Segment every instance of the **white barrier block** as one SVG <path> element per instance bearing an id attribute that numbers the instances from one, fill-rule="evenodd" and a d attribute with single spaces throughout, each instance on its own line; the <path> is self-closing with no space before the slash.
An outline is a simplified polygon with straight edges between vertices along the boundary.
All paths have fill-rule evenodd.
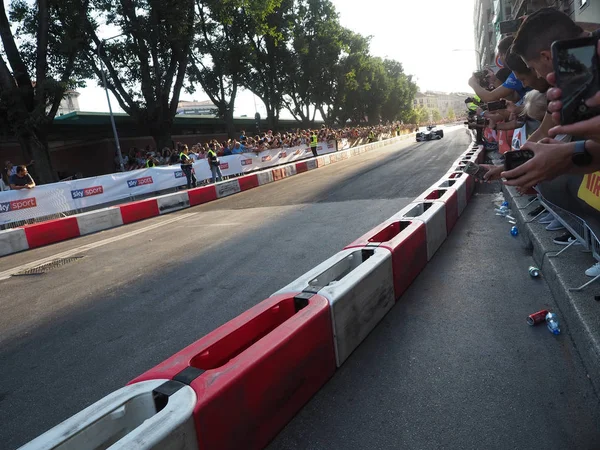
<path id="1" fill-rule="evenodd" d="M 296 175 L 297 173 L 296 164 L 292 164 L 292 165 L 283 166 L 285 174 L 286 177 L 290 177 Z"/>
<path id="2" fill-rule="evenodd" d="M 170 386 L 177 386 L 177 382 L 166 380 L 154 380 L 129 385 L 112 393 L 21 447 L 19 450 L 88 450 L 99 449 L 122 450 L 197 450 L 197 439 L 193 419 L 193 412 L 197 397 L 192 388 L 181 383 L 180 389 L 168 396 L 161 392 L 160 386 L 168 382 Z"/>
<path id="3" fill-rule="evenodd" d="M 272 172 L 270 169 L 269 171 L 261 172 L 257 173 L 258 181 L 259 181 L 259 185 L 263 185 L 274 182 Z"/>
<path id="4" fill-rule="evenodd" d="M 116 207 L 112 207 L 75 215 L 77 221 L 81 236 L 86 235 L 105 230 L 117 227 L 124 225 L 123 224 L 120 208 Z"/>
<path id="5" fill-rule="evenodd" d="M 463 177 L 455 179 L 450 179 L 444 176 L 440 181 L 437 187 L 442 188 L 452 188 L 458 190 L 458 211 L 459 217 L 463 213 L 467 205 L 468 201 L 467 182 L 467 178 Z"/>
<path id="6" fill-rule="evenodd" d="M 0 256 L 3 256 L 15 253 L 29 249 L 29 247 L 24 229 L 20 228 L 14 228 L 16 229 L 11 229 L 0 231 Z"/>
<path id="7" fill-rule="evenodd" d="M 313 170 L 317 168 L 317 163 L 315 159 L 311 159 L 306 162 L 308 171 L 309 170 Z"/>
<path id="8" fill-rule="evenodd" d="M 216 186 L 217 198 L 222 198 L 241 192 L 241 189 L 238 178 L 233 180 L 217 183 Z"/>
<path id="9" fill-rule="evenodd" d="M 386 249 L 372 248 L 358 249 L 354 248 L 340 252 L 305 274 L 275 294 L 298 292 L 302 291 L 321 295 L 328 299 L 331 306 L 334 338 L 337 367 L 341 365 L 367 336 L 394 305 L 395 300 L 391 252 Z"/>
<path id="10" fill-rule="evenodd" d="M 431 260 L 435 253 L 443 243 L 447 237 L 446 215 L 445 204 L 442 202 L 427 202 L 415 202 L 410 204 L 393 217 L 393 219 L 409 219 L 418 220 L 424 222 L 426 226 L 427 242 L 428 261 Z"/>
<path id="11" fill-rule="evenodd" d="M 190 205 L 189 197 L 187 192 L 177 192 L 179 193 L 170 194 L 163 196 L 157 197 L 157 201 L 159 209 L 160 214 L 164 214 L 183 209 L 188 208 Z"/>

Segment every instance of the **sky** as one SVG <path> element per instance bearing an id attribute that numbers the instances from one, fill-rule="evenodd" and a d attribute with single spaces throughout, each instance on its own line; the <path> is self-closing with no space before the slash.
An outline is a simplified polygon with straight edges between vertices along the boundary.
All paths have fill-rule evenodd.
<path id="1" fill-rule="evenodd" d="M 476 58 L 474 50 L 473 19 L 474 0 L 332 0 L 340 15 L 340 21 L 343 26 L 367 36 L 372 36 L 371 47 L 371 55 L 393 59 L 402 62 L 406 73 L 412 74 L 421 91 L 432 90 L 446 92 L 469 92 L 468 80 L 476 66 Z M 80 89 L 79 103 L 81 111 L 108 111 L 107 103 L 104 91 L 92 80 L 85 89 Z M 237 96 L 235 116 L 247 115 L 253 118 L 255 111 L 255 98 L 251 92 L 243 91 Z M 200 91 L 191 96 L 183 92 L 180 100 L 207 100 L 207 96 Z M 266 111 L 260 100 L 256 99 L 257 110 L 265 117 Z M 113 96 L 112 103 L 114 111 L 121 111 Z M 282 112 L 282 118 L 290 118 L 289 113 Z"/>

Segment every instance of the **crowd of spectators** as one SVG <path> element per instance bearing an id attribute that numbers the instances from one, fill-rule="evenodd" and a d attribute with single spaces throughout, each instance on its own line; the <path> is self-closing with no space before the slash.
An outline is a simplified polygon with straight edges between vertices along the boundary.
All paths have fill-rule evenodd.
<path id="1" fill-rule="evenodd" d="M 189 147 L 188 156 L 195 161 L 207 159 L 210 149 L 214 150 L 219 157 L 245 153 L 259 153 L 266 150 L 290 148 L 300 146 L 309 146 L 312 133 L 316 133 L 319 142 L 346 139 L 367 139 L 371 136 L 393 136 L 412 131 L 416 126 L 399 123 L 392 123 L 387 125 L 356 127 L 346 127 L 337 129 L 329 128 L 324 125 L 318 130 L 302 130 L 298 129 L 285 132 L 273 132 L 272 130 L 254 135 L 247 135 L 246 131 L 242 130 L 239 137 L 220 142 L 214 139 L 204 143 L 198 143 Z M 148 146 L 144 150 L 133 147 L 128 152 L 123 154 L 123 161 L 126 172 L 128 171 L 157 166 L 176 165 L 180 163 L 181 144 L 176 144 L 174 149 L 166 147 L 159 151 Z M 114 162 L 117 171 L 119 167 L 119 160 L 117 155 Z"/>
<path id="2" fill-rule="evenodd" d="M 507 151 L 530 150 L 534 156 L 513 170 L 506 170 L 505 165 L 485 165 L 484 181 L 503 180 L 504 184 L 516 187 L 521 194 L 537 193 L 557 208 L 548 212 L 541 207 L 535 212 L 548 231 L 566 231 L 561 235 L 552 240 L 559 245 L 590 244 L 578 241 L 582 236 L 574 236 L 565 230 L 566 219 L 559 215 L 563 210 L 582 218 L 596 235 L 600 237 L 600 189 L 595 185 L 588 196 L 580 194 L 590 182 L 583 176 L 600 171 L 600 114 L 584 120 L 578 120 L 563 111 L 561 86 L 557 84 L 552 46 L 554 42 L 586 37 L 591 37 L 600 58 L 599 25 L 575 23 L 569 16 L 554 8 L 543 8 L 524 18 L 517 32 L 502 39 L 498 46 L 498 59 L 508 71 L 488 70 L 476 73 L 469 81 L 475 95 L 465 100 L 469 110 L 469 128 L 477 130 L 477 140 L 489 150 L 496 150 L 505 155 Z M 598 67 L 589 67 L 585 78 L 592 80 L 591 91 L 598 92 L 600 76 Z M 591 108 L 600 106 L 600 93 L 581 99 Z M 600 261 L 585 271 L 589 277 L 600 277 Z M 513 134 L 525 127 L 524 139 L 518 141 Z M 499 101 L 506 101 L 502 104 L 493 103 Z"/>

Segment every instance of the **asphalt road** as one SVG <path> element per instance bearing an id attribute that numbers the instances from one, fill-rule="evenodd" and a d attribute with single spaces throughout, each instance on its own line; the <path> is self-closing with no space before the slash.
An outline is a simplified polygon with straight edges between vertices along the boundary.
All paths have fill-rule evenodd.
<path id="1" fill-rule="evenodd" d="M 66 252 L 83 258 L 42 275 L 18 276 L 0 282 L 0 447 L 15 448 L 87 406 L 276 291 L 406 205 L 444 174 L 470 141 L 462 128 L 439 141 L 417 144 L 406 142 L 198 207 L 102 233 L 0 259 L 0 272 Z M 524 328 L 524 316 L 553 300 L 544 284 L 534 284 L 514 265 L 526 263 L 527 255 L 506 250 L 492 229 L 488 200 L 471 207 L 457 230 L 402 301 L 333 378 L 273 443 L 273 448 L 472 448 L 459 442 L 495 443 L 497 448 L 520 448 L 515 438 L 528 434 L 530 441 L 543 442 L 566 433 L 570 440 L 557 440 L 548 448 L 565 448 L 564 442 L 579 442 L 586 449 L 597 429 L 597 398 L 586 379 L 568 334 L 554 340 L 545 330 Z M 479 213 L 488 221 L 479 223 Z"/>

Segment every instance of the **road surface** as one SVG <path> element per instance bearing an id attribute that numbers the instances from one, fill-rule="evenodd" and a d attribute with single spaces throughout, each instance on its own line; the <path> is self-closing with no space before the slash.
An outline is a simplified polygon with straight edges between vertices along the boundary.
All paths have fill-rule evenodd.
<path id="1" fill-rule="evenodd" d="M 470 143 L 462 127 L 440 141 L 417 144 L 405 142 L 202 206 L 93 235 L 0 259 L 0 274 L 44 258 L 84 256 L 43 275 L 16 276 L 0 282 L 3 294 L 0 304 L 0 440 L 8 449 L 17 447 L 90 404 L 275 292 L 408 204 L 443 175 Z M 435 447 L 447 434 L 455 437 L 447 442 L 455 444 L 462 438 L 505 439 L 527 433 L 534 439 L 551 423 L 557 430 L 548 439 L 579 424 L 587 428 L 579 443 L 590 443 L 591 424 L 598 414 L 590 405 L 597 402 L 567 335 L 557 342 L 536 328 L 533 343 L 528 338 L 522 310 L 513 311 L 503 303 L 507 296 L 515 304 L 514 290 L 527 293 L 529 302 L 521 308 L 529 313 L 536 301 L 551 302 L 545 285 L 532 287 L 503 252 L 497 253 L 494 230 L 489 230 L 489 249 L 457 233 L 442 249 L 408 294 L 322 391 L 273 443 L 272 448 L 362 448 Z M 490 224 L 480 224 L 474 207 L 459 223 L 459 230 L 479 236 Z M 486 268 L 474 288 L 464 281 Z M 477 258 L 491 251 L 485 267 Z M 528 393 L 532 383 L 539 388 Z M 518 322 L 507 311 L 518 315 Z M 507 283 L 512 290 L 504 294 Z"/>

